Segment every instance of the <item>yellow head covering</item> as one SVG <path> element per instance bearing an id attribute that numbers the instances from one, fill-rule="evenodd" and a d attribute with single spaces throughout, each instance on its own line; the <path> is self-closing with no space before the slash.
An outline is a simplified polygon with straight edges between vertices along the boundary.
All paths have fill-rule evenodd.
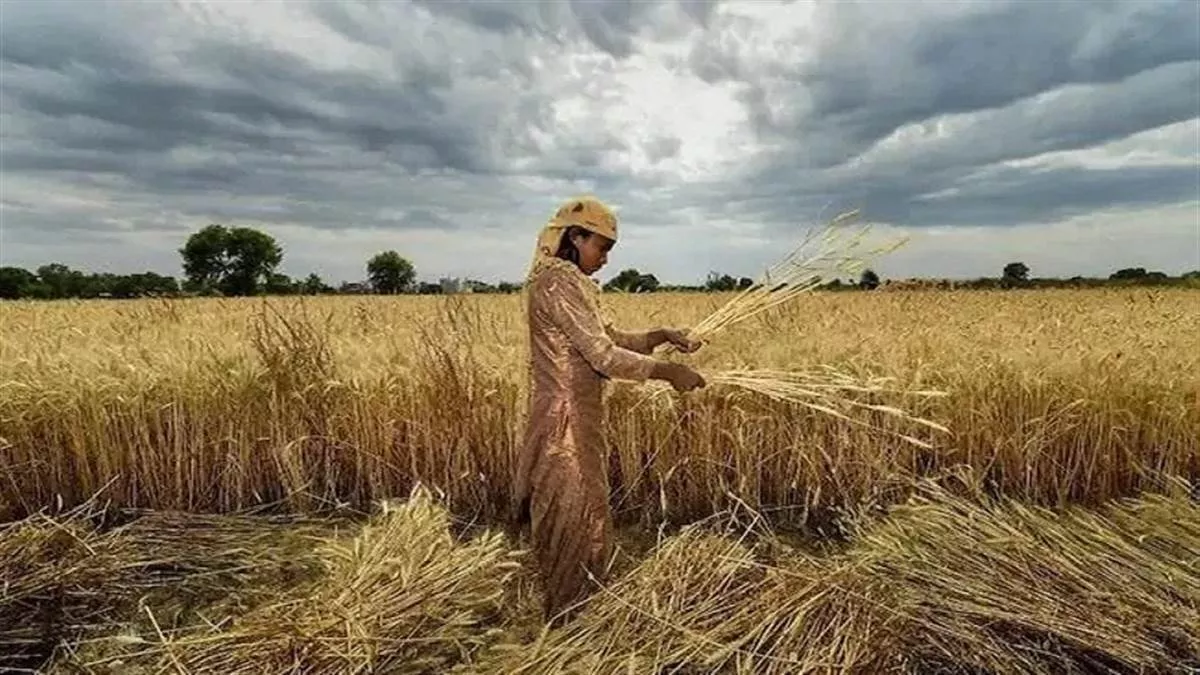
<path id="1" fill-rule="evenodd" d="M 582 196 L 568 200 L 561 205 L 551 219 L 543 228 L 539 234 L 530 270 L 530 276 L 537 270 L 541 262 L 553 258 L 559 247 L 563 233 L 568 227 L 577 226 L 590 232 L 604 236 L 614 241 L 618 239 L 618 221 L 612 210 L 598 199 L 591 196 Z"/>

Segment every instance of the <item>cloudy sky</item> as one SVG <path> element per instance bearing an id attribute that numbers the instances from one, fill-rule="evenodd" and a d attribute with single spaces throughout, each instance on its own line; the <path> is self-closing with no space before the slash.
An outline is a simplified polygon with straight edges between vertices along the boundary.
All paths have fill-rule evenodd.
<path id="1" fill-rule="evenodd" d="M 56 261 L 91 270 L 181 272 L 177 250 L 189 233 L 211 222 L 261 227 L 285 246 L 283 271 L 297 276 L 316 270 L 331 282 L 362 279 L 369 255 L 394 248 L 413 260 L 421 277 L 521 278 L 538 229 L 563 198 L 591 191 L 619 209 L 623 238 L 602 278 L 631 265 L 673 282 L 699 281 L 710 269 L 753 276 L 812 225 L 841 211 L 859 207 L 882 236 L 902 229 L 912 242 L 874 265 L 884 276 L 995 276 L 1006 261 L 1024 260 L 1038 276 L 1106 275 L 1120 266 L 1140 266 L 1176 273 L 1200 267 L 1200 5 L 1191 1 L 984 0 L 907 2 L 512 0 L 339 1 L 0 0 L 0 220 L 0 263 L 30 266 Z"/>

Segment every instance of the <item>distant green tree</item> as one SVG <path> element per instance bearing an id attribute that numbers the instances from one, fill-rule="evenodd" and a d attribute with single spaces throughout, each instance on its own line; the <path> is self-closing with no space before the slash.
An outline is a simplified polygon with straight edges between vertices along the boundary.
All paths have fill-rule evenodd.
<path id="1" fill-rule="evenodd" d="M 269 281 L 282 260 L 283 250 L 272 237 L 260 231 L 250 228 L 238 227 L 230 230 L 226 249 L 227 259 L 225 276 L 222 280 L 221 289 L 226 295 L 244 296 L 257 294 L 260 288 Z"/>
<path id="2" fill-rule="evenodd" d="M 647 273 L 640 276 L 634 292 L 641 293 L 651 293 L 655 292 L 659 289 L 661 285 L 655 274 Z"/>
<path id="3" fill-rule="evenodd" d="M 1023 282 L 1027 280 L 1030 269 L 1024 262 L 1010 262 L 1003 268 L 1002 277 L 1005 281 L 1012 282 Z"/>
<path id="4" fill-rule="evenodd" d="M 309 274 L 302 283 L 300 281 L 300 292 L 307 295 L 316 295 L 324 293 L 331 293 L 334 289 L 326 284 L 319 275 L 314 272 Z"/>
<path id="5" fill-rule="evenodd" d="M 706 278 L 705 289 L 712 292 L 725 292 L 737 290 L 738 280 L 727 274 L 719 274 L 716 272 L 710 272 Z"/>
<path id="6" fill-rule="evenodd" d="M 256 229 L 244 227 L 227 228 L 222 225 L 213 224 L 193 233 L 179 251 L 183 259 L 183 266 L 189 289 L 205 292 L 219 290 L 226 295 L 243 296 L 256 294 L 269 280 L 283 257 L 283 250 L 272 236 Z"/>
<path id="7" fill-rule="evenodd" d="M 293 282 L 288 275 L 280 273 L 271 273 L 265 282 L 264 289 L 267 294 L 276 295 L 289 295 L 297 292 L 299 285 Z"/>
<path id="8" fill-rule="evenodd" d="M 654 274 L 643 274 L 639 270 L 631 268 L 623 270 L 615 277 L 604 285 L 604 290 L 631 293 L 644 293 L 657 291 L 661 284 Z"/>
<path id="9" fill-rule="evenodd" d="M 860 276 L 859 287 L 866 290 L 873 290 L 879 287 L 881 282 L 877 273 L 871 269 L 865 269 Z"/>
<path id="10" fill-rule="evenodd" d="M 641 275 L 637 269 L 630 268 L 623 270 L 607 282 L 603 287 L 605 291 L 631 292 L 636 285 Z"/>
<path id="11" fill-rule="evenodd" d="M 39 267 L 36 272 L 41 283 L 49 289 L 51 298 L 59 298 L 78 297 L 84 289 L 86 277 L 82 272 L 74 270 L 62 263 L 50 263 Z"/>
<path id="12" fill-rule="evenodd" d="M 370 259 L 367 264 L 368 279 L 376 293 L 394 294 L 408 291 L 413 285 L 416 275 L 415 270 L 411 262 L 392 249 L 377 254 Z"/>
<path id="13" fill-rule="evenodd" d="M 1114 280 L 1136 280 L 1147 276 L 1147 269 L 1139 267 L 1137 268 L 1124 268 L 1110 275 L 1109 279 Z"/>
<path id="14" fill-rule="evenodd" d="M 0 298 L 14 299 L 29 296 L 31 287 L 38 282 L 37 274 L 23 268 L 11 266 L 0 267 Z"/>
<path id="15" fill-rule="evenodd" d="M 737 286 L 737 290 L 741 291 L 746 290 L 750 288 L 754 285 L 754 280 L 748 277 L 743 277 L 738 280 Z"/>
<path id="16" fill-rule="evenodd" d="M 186 280 L 186 286 L 193 290 L 203 291 L 216 289 L 222 280 L 228 263 L 227 249 L 229 230 L 222 225 L 212 224 L 192 234 L 179 251 L 183 260 L 182 266 Z"/>

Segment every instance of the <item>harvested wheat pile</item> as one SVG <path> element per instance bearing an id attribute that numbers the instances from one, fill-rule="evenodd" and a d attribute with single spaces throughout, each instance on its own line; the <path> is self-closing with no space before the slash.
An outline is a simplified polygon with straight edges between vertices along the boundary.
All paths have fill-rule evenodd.
<path id="1" fill-rule="evenodd" d="M 500 611 L 504 594 L 516 564 L 501 535 L 489 531 L 466 543 L 458 541 L 450 532 L 450 516 L 422 489 L 407 502 L 388 508 L 353 539 L 328 541 L 318 552 L 327 568 L 323 577 L 290 593 L 281 601 L 259 607 L 208 634 L 186 636 L 162 644 L 158 668 L 174 672 L 265 673 L 309 672 L 327 674 L 367 672 L 412 673 L 440 672 L 471 655 L 494 638 L 485 625 Z"/>
<path id="2" fill-rule="evenodd" d="M 859 523 L 849 549 L 823 558 L 792 553 L 771 562 L 732 540 L 689 530 L 670 540 L 642 565 L 599 593 L 575 622 L 546 634 L 535 645 L 501 650 L 474 672 L 542 674 L 693 673 L 781 674 L 788 673 L 1186 673 L 1200 666 L 1200 513 L 1188 496 L 1156 497 L 1112 505 L 1103 510 L 1056 513 L 1009 502 L 985 505 L 933 490 L 884 517 Z"/>
<path id="3" fill-rule="evenodd" d="M 850 562 L 861 576 L 859 596 L 880 601 L 880 619 L 900 628 L 905 662 L 948 664 L 962 670 L 1016 673 L 1127 672 L 1183 673 L 1200 666 L 1200 508 L 1184 493 L 1116 504 L 1099 511 L 1073 509 L 1061 514 L 1009 501 L 989 506 L 940 493 L 921 496 L 878 523 L 862 527 Z"/>
<path id="4" fill-rule="evenodd" d="M 288 517 L 277 519 L 247 516 L 210 516 L 176 513 L 121 514 L 126 524 L 112 524 L 113 514 L 92 502 L 56 517 L 42 513 L 0 527 L 0 668 L 37 668 L 57 651 L 68 661 L 104 663 L 113 659 L 111 653 L 135 649 L 139 640 L 105 638 L 122 629 L 136 632 L 131 624 L 145 618 L 156 630 L 167 630 L 190 618 L 194 607 L 211 605 L 215 600 L 229 606 L 250 602 L 315 572 L 311 555 L 305 556 L 306 542 L 331 526 L 323 521 Z"/>
<path id="5" fill-rule="evenodd" d="M 0 527 L 0 671 L 10 668 L 34 668 L 51 652 L 58 641 L 78 639 L 93 627 L 106 624 L 119 611 L 122 597 L 127 595 L 131 566 L 137 566 L 120 542 L 100 531 L 95 522 L 97 514 L 91 504 L 57 517 L 39 514 Z"/>
<path id="6" fill-rule="evenodd" d="M 772 569 L 772 586 L 732 619 L 745 635 L 734 646 L 748 654 L 766 654 L 755 663 L 743 660 L 737 672 L 772 673 L 982 672 L 991 673 L 1184 673 L 1200 664 L 1200 511 L 1186 496 L 1152 497 L 1093 512 L 1078 510 L 1056 513 L 1012 502 L 985 505 L 938 491 L 925 492 L 880 520 L 859 523 L 851 550 L 826 562 L 802 561 Z M 797 663 L 790 665 L 778 658 L 785 655 Z"/>
<path id="7" fill-rule="evenodd" d="M 725 644 L 735 638 L 737 627 L 728 620 L 739 606 L 761 590 L 767 571 L 746 543 L 693 526 L 666 540 L 650 557 L 607 588 L 597 591 L 578 618 L 561 629 L 545 631 L 532 645 L 498 647 L 476 672 L 497 673 L 650 673 L 665 669 L 668 673 L 672 664 L 700 664 L 718 660 Z"/>

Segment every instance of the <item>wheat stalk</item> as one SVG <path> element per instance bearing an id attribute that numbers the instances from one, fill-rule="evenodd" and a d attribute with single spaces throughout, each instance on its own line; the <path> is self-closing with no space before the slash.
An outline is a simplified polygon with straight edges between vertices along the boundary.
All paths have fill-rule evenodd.
<path id="1" fill-rule="evenodd" d="M 755 283 L 735 296 L 691 329 L 690 333 L 693 338 L 704 339 L 730 326 L 778 306 L 814 289 L 822 283 L 822 274 L 834 271 L 853 275 L 861 273 L 869 259 L 895 250 L 907 242 L 907 236 L 885 246 L 876 247 L 857 254 L 872 226 L 866 225 L 854 232 L 847 233 L 843 226 L 860 215 L 858 209 L 837 215 L 818 232 L 811 230 L 794 249 L 765 271 Z"/>
<path id="2" fill-rule="evenodd" d="M 902 424 L 915 424 L 947 435 L 951 431 L 943 425 L 891 405 L 856 400 L 855 396 L 872 395 L 897 395 L 930 398 L 947 396 L 947 392 L 936 390 L 907 390 L 890 386 L 894 379 L 877 377 L 859 378 L 827 365 L 808 371 L 791 371 L 742 369 L 702 373 L 707 386 L 744 391 L 778 401 L 801 406 L 848 423 L 892 435 L 906 442 L 928 449 L 933 447 L 929 442 L 851 416 L 857 412 L 870 411 L 883 414 Z M 670 388 L 661 384 L 651 388 L 650 398 L 669 394 Z"/>

